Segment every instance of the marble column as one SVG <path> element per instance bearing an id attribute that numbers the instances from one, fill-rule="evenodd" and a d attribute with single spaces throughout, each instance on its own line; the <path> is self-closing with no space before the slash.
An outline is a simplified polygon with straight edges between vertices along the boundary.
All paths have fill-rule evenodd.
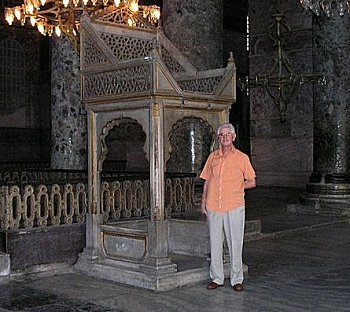
<path id="1" fill-rule="evenodd" d="M 308 204 L 312 204 L 316 213 L 334 215 L 345 214 L 350 215 L 350 78 L 350 20 L 348 16 L 341 17 L 335 13 L 330 19 L 325 16 L 314 17 L 313 28 L 314 72 L 323 74 L 327 80 L 327 85 L 315 85 L 314 100 L 314 137 L 313 172 L 307 187 L 307 193 L 304 199 Z"/>
<path id="2" fill-rule="evenodd" d="M 163 0 L 163 7 L 162 14 L 164 33 L 179 49 L 198 70 L 203 70 L 223 67 L 223 7 L 222 0 Z M 229 57 L 225 56 L 225 61 Z"/>
<path id="3" fill-rule="evenodd" d="M 87 150 L 86 115 L 85 111 L 81 103 L 80 90 L 80 65 L 79 56 L 75 51 L 73 46 L 67 38 L 53 38 L 52 45 L 51 94 L 52 94 L 51 111 L 52 134 L 51 137 L 52 142 L 51 153 L 51 169 L 77 169 L 84 170 L 87 166 Z"/>

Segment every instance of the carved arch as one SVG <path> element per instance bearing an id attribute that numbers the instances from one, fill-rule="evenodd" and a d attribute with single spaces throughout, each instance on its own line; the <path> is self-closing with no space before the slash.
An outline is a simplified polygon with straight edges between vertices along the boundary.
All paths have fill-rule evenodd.
<path id="1" fill-rule="evenodd" d="M 102 129 L 100 137 L 101 147 L 101 151 L 100 156 L 98 162 L 98 171 L 102 171 L 103 166 L 103 162 L 105 161 L 109 151 L 108 149 L 107 142 L 106 140 L 111 130 L 123 124 L 130 124 L 137 125 L 141 127 L 144 134 L 146 137 L 146 133 L 141 123 L 140 123 L 135 119 L 128 117 L 119 117 L 121 118 L 114 119 L 108 122 L 104 128 Z"/>

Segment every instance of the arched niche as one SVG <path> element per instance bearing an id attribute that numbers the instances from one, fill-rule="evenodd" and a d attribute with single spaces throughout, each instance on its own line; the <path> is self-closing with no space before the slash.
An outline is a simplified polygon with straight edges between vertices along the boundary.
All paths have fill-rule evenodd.
<path id="1" fill-rule="evenodd" d="M 107 124 L 107 125 L 103 130 L 101 137 L 101 144 L 102 150 L 100 160 L 100 167 L 102 171 L 119 172 L 149 172 L 149 163 L 144 149 L 146 141 L 146 134 L 141 124 L 135 119 L 126 117 L 113 120 Z"/>
<path id="2" fill-rule="evenodd" d="M 177 121 L 173 124 L 168 136 L 170 147 L 170 155 L 166 165 L 166 172 L 194 173 L 198 175 L 204 164 L 209 154 L 212 143 L 215 136 L 212 126 L 206 121 L 198 117 L 193 116 L 189 116 Z"/>
<path id="3" fill-rule="evenodd" d="M 123 144 L 128 146 L 130 152 L 133 150 L 137 152 L 139 158 L 142 158 L 142 167 L 147 173 L 149 170 L 149 155 L 148 151 L 149 147 L 149 131 L 145 130 L 145 125 L 143 121 L 136 118 L 117 114 L 112 120 L 106 121 L 101 117 L 99 124 L 106 124 L 101 128 L 99 137 L 98 168 L 98 172 L 106 171 L 108 166 L 104 165 L 105 161 L 116 159 L 115 154 L 118 151 L 114 149 Z M 137 139 L 131 137 L 133 133 L 137 133 Z M 131 171 L 136 171 L 137 166 L 132 167 L 136 170 L 130 170 Z M 147 167 L 143 166 L 147 161 Z M 132 146 L 133 139 L 135 144 Z M 128 170 L 119 170 L 123 172 Z M 130 168 L 130 166 L 125 168 L 125 169 Z"/>

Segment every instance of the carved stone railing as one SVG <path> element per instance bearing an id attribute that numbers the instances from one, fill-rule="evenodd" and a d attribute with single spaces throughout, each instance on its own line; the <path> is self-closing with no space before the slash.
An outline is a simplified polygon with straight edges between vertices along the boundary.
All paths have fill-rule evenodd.
<path id="1" fill-rule="evenodd" d="M 181 174 L 178 173 L 174 174 L 168 174 L 165 184 L 165 212 L 167 217 L 177 218 L 178 217 L 189 217 L 193 215 L 195 206 L 194 200 L 194 196 L 195 174 Z"/>
<path id="2" fill-rule="evenodd" d="M 84 223 L 87 206 L 87 197 L 86 186 L 83 182 L 75 185 L 69 184 L 62 186 L 55 184 L 50 186 L 44 185 L 33 186 L 31 185 L 20 186 L 16 185 L 0 187 L 0 226 L 2 230 L 39 227 L 54 225 L 70 224 L 75 223 Z"/>
<path id="3" fill-rule="evenodd" d="M 85 218 L 87 211 L 87 200 L 88 196 L 86 178 L 86 173 L 77 171 L 50 171 L 37 171 L 13 172 L 2 173 L 2 179 L 0 189 L 0 230 L 32 229 L 30 228 L 86 222 Z M 150 194 L 148 173 L 141 174 L 113 173 L 105 172 L 101 184 L 101 210 L 104 216 L 104 221 L 128 220 L 149 217 L 149 194 Z M 174 217 L 188 217 L 193 214 L 194 206 L 194 175 L 188 174 L 167 174 L 165 186 L 165 213 L 167 218 Z M 56 183 L 51 183 L 56 179 Z"/>
<path id="4" fill-rule="evenodd" d="M 101 187 L 101 212 L 104 217 L 104 221 L 115 221 L 125 219 L 145 218 L 149 216 L 149 180 L 143 180 L 135 179 L 137 180 L 113 181 L 110 182 L 106 181 L 102 182 Z"/>
<path id="5" fill-rule="evenodd" d="M 131 180 L 131 177 L 123 181 L 104 181 L 101 185 L 101 210 L 104 216 L 104 221 L 113 221 L 140 218 L 149 218 L 149 213 L 150 201 L 149 196 L 150 192 L 149 187 L 149 179 L 145 175 L 143 179 L 139 179 Z M 194 184 L 195 174 L 190 174 L 168 173 L 166 178 L 165 189 L 165 212 L 166 218 L 175 217 L 188 217 L 192 215 L 194 211 Z"/>

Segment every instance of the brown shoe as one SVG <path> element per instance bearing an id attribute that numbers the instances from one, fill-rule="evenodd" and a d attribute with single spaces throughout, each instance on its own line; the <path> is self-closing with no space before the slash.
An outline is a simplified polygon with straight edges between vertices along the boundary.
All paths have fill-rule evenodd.
<path id="1" fill-rule="evenodd" d="M 207 286 L 207 289 L 211 290 L 213 289 L 217 289 L 217 288 L 222 286 L 224 285 L 220 285 L 214 282 L 210 282 Z"/>
<path id="2" fill-rule="evenodd" d="M 239 283 L 235 284 L 233 287 L 234 291 L 243 291 L 244 289 L 243 284 Z"/>

